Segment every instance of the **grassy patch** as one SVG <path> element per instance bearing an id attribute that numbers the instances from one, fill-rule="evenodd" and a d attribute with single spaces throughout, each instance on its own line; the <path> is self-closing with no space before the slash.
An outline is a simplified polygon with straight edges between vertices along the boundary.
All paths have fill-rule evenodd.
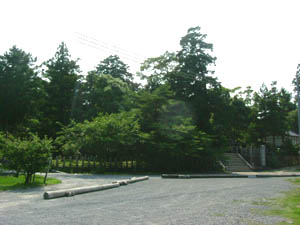
<path id="1" fill-rule="evenodd" d="M 245 200 L 237 199 L 236 199 L 231 202 L 235 204 L 246 203 L 246 202 Z"/>
<path id="2" fill-rule="evenodd" d="M 296 178 L 298 179 L 288 179 L 288 181 L 294 184 L 300 185 L 300 178 Z"/>
<path id="3" fill-rule="evenodd" d="M 249 225 L 267 225 L 264 223 L 262 223 L 247 219 L 245 219 L 244 222 L 245 222 Z"/>
<path id="4" fill-rule="evenodd" d="M 216 213 L 212 215 L 215 215 L 213 216 L 220 217 L 224 217 L 226 215 L 223 213 Z"/>
<path id="5" fill-rule="evenodd" d="M 286 192 L 285 192 L 283 197 L 275 199 L 271 199 L 258 201 L 253 202 L 254 205 L 258 205 L 267 206 L 271 208 L 264 211 L 259 212 L 264 214 L 262 215 L 266 215 L 279 216 L 284 218 L 287 220 L 284 222 L 279 223 L 276 225 L 286 225 L 290 224 L 295 225 L 299 225 L 300 223 L 300 187 L 298 187 L 290 191 Z M 299 178 L 297 179 L 289 179 L 287 180 L 295 184 L 300 185 L 300 180 Z"/>
<path id="6" fill-rule="evenodd" d="M 25 185 L 25 176 L 23 175 L 18 176 L 20 177 L 8 176 L 0 176 L 0 191 L 10 190 L 17 189 L 21 189 L 33 187 L 44 186 L 43 182 L 45 177 L 37 175 L 35 176 L 35 180 L 33 183 Z M 61 183 L 61 181 L 55 178 L 47 178 L 47 184 L 45 185 L 50 185 L 57 184 Z"/>
<path id="7" fill-rule="evenodd" d="M 263 198 L 263 199 L 255 201 L 252 202 L 253 205 L 262 206 L 270 206 L 274 205 L 273 201 L 276 199 L 267 199 Z"/>

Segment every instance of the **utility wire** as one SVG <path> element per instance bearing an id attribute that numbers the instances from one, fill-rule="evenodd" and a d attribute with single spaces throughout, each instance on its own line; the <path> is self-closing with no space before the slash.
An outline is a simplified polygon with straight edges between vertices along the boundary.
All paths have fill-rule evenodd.
<path id="1" fill-rule="evenodd" d="M 80 36 L 77 36 L 77 38 L 81 44 L 87 45 L 88 46 L 99 50 L 103 50 L 106 52 L 119 55 L 122 57 L 127 59 L 133 62 L 140 64 L 145 59 L 135 56 L 127 51 L 123 49 L 117 48 L 115 45 L 113 48 L 109 46 L 108 45 L 108 44 L 95 40 L 97 39 L 91 38 L 90 38 L 87 36 L 80 34 Z"/>
<path id="2" fill-rule="evenodd" d="M 111 50 L 101 47 L 97 46 L 98 45 L 93 45 L 90 43 L 79 40 L 79 43 L 86 46 L 90 47 L 97 50 L 100 50 L 113 55 L 113 54 L 117 54 Z M 121 57 L 122 58 L 123 58 L 135 63 L 135 64 L 139 64 L 142 63 L 129 57 L 125 57 L 127 56 L 120 55 Z"/>
<path id="3" fill-rule="evenodd" d="M 119 52 L 124 52 L 122 53 L 128 54 L 137 59 L 142 59 L 147 58 L 136 53 L 128 51 L 128 50 L 118 47 L 119 46 L 109 44 L 105 42 L 99 40 L 93 37 L 77 32 L 74 32 L 78 35 L 87 39 L 92 40 L 109 48 Z"/>

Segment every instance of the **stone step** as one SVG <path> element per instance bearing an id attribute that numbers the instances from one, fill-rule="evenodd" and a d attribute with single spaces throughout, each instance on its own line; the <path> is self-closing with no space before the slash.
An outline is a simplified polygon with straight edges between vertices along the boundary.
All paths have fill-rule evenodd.
<path id="1" fill-rule="evenodd" d="M 229 166 L 225 168 L 232 170 L 236 170 L 241 169 L 250 170 L 250 168 L 244 166 L 240 167 L 242 166 Z"/>
<path id="2" fill-rule="evenodd" d="M 233 166 L 234 167 L 247 167 L 247 168 L 249 167 L 244 164 L 238 163 L 228 163 L 230 164 L 225 164 L 225 166 L 229 167 Z"/>
<path id="3" fill-rule="evenodd" d="M 225 171 L 230 172 L 252 172 L 252 170 L 246 169 L 228 169 Z"/>
<path id="4" fill-rule="evenodd" d="M 225 161 L 226 170 L 229 172 L 251 172 L 251 170 L 245 162 L 239 157 L 237 153 L 225 153 L 225 157 L 227 158 Z"/>
<path id="5" fill-rule="evenodd" d="M 236 163 L 234 162 L 240 162 L 244 163 L 245 162 L 240 159 L 235 159 L 233 160 L 229 159 L 225 161 L 230 162 Z"/>

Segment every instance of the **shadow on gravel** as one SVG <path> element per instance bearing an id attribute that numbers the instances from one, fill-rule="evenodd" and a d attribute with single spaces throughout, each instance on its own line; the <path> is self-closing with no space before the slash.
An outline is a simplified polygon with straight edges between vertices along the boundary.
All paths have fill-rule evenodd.
<path id="1" fill-rule="evenodd" d="M 6 192 L 15 193 L 36 193 L 38 191 L 42 191 L 44 190 L 44 186 L 42 187 L 31 187 L 29 186 L 24 188 L 20 188 L 19 186 L 14 187 L 17 189 L 10 190 L 6 190 Z"/>

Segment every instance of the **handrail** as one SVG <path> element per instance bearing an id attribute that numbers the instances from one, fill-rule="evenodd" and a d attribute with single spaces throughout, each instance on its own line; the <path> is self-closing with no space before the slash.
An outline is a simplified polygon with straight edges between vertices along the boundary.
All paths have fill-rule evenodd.
<path id="1" fill-rule="evenodd" d="M 246 160 L 245 160 L 243 156 L 239 153 L 237 153 L 240 158 L 241 158 L 244 163 L 246 163 L 246 164 L 249 168 L 253 170 L 255 168 Z"/>
<path id="2" fill-rule="evenodd" d="M 224 165 L 222 161 L 219 161 L 219 164 L 224 168 L 222 169 L 226 170 L 226 166 Z"/>

